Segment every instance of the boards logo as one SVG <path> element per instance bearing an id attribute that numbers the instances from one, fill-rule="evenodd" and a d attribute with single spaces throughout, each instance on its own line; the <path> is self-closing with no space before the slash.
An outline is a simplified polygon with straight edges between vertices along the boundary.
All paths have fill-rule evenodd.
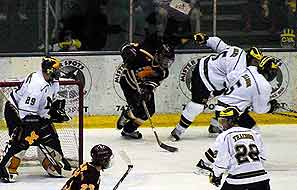
<path id="1" fill-rule="evenodd" d="M 279 66 L 277 74 L 277 77 L 272 81 L 270 83 L 272 87 L 272 93 L 271 98 L 274 99 L 278 98 L 279 97 L 285 92 L 286 92 L 289 82 L 289 72 L 287 63 L 283 60 L 286 60 L 285 56 L 280 59 L 276 57 L 275 58 L 280 61 L 278 62 L 280 66 Z"/>
<path id="2" fill-rule="evenodd" d="M 178 85 L 182 93 L 189 99 L 191 99 L 191 84 L 192 72 L 199 61 L 199 59 L 202 57 L 193 57 L 183 66 L 180 72 L 179 77 Z"/>
<path id="3" fill-rule="evenodd" d="M 84 96 L 87 96 L 91 89 L 92 84 L 92 80 L 90 72 L 86 65 L 79 60 L 67 58 L 68 59 L 63 59 L 61 62 L 62 67 L 61 68 L 61 78 L 71 79 L 82 82 L 84 90 Z M 78 96 L 78 90 L 76 89 L 72 89 L 75 87 L 67 86 L 63 87 L 61 86 L 62 89 L 60 90 L 59 95 L 70 100 L 77 100 Z"/>
<path id="4" fill-rule="evenodd" d="M 124 70 L 124 64 L 120 64 L 116 69 L 116 70 L 113 75 L 113 87 L 118 97 L 122 100 L 126 102 L 126 99 L 121 89 L 120 84 L 120 82 L 119 84 L 122 73 Z"/>

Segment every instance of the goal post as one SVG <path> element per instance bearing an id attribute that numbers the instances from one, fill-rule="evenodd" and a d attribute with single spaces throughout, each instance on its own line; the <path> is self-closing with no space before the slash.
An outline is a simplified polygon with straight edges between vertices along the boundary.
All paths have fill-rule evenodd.
<path id="1" fill-rule="evenodd" d="M 77 167 L 78 165 L 83 163 L 83 105 L 84 99 L 83 85 L 80 81 L 70 80 L 59 80 L 60 88 L 57 98 L 62 98 L 66 100 L 65 111 L 72 117 L 71 121 L 66 122 L 59 124 L 53 123 L 58 133 L 64 155 L 66 159 L 68 159 L 73 167 Z M 4 149 L 9 138 L 8 132 L 3 114 L 5 103 L 13 90 L 18 88 L 22 83 L 19 81 L 0 81 L 0 149 L 4 150 Z M 31 163 L 37 160 L 37 155 L 36 151 L 37 147 L 31 147 L 26 151 L 26 155 L 24 159 L 25 165 L 31 165 L 26 163 Z"/>

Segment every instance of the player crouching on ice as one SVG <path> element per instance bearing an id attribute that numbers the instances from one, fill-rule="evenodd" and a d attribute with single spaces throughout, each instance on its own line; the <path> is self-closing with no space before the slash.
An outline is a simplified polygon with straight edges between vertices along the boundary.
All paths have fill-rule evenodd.
<path id="1" fill-rule="evenodd" d="M 148 119 L 147 113 L 145 111 L 142 102 L 143 100 L 147 106 L 150 117 L 155 113 L 155 103 L 154 90 L 159 86 L 161 82 L 169 76 L 169 68 L 174 61 L 175 56 L 174 53 L 174 48 L 169 44 L 153 39 L 147 38 L 142 43 L 138 44 L 133 43 L 129 44 L 124 44 L 120 51 L 124 64 L 124 70 L 121 76 L 120 81 L 121 88 L 127 101 L 129 109 L 123 111 L 117 122 L 117 129 L 123 129 L 121 133 L 122 136 L 135 139 L 142 139 L 142 134 L 136 129 L 140 126 Z M 138 92 L 136 82 L 138 83 L 141 93 Z"/>
<path id="2" fill-rule="evenodd" d="M 58 80 L 60 75 L 60 69 L 61 65 L 60 60 L 53 57 L 44 57 L 41 64 L 42 70 L 29 74 L 23 81 L 19 88 L 11 93 L 9 99 L 5 105 L 4 113 L 9 133 L 10 139 L 5 150 L 5 154 L 0 163 L 0 179 L 5 182 L 14 182 L 15 178 L 18 174 L 17 170 L 26 151 L 31 146 L 38 146 L 38 158 L 42 166 L 50 176 L 62 176 L 62 169 L 71 170 L 71 167 L 69 163 L 64 157 L 58 135 L 54 126 L 53 122 L 61 123 L 70 119 L 65 111 L 65 100 L 54 100 L 59 90 L 59 84 Z"/>
<path id="3" fill-rule="evenodd" d="M 270 190 L 269 177 L 263 166 L 266 159 L 265 158 L 263 141 L 259 132 L 239 126 L 238 123 L 240 113 L 236 107 L 228 107 L 218 113 L 218 120 L 223 130 L 223 132 L 217 136 L 214 146 L 216 151 L 209 149 L 205 153 L 206 159 L 201 159 L 197 165 L 199 168 L 210 171 L 209 179 L 212 184 L 216 186 L 220 186 L 223 173 L 227 171 L 227 176 L 221 190 Z"/>
<path id="4" fill-rule="evenodd" d="M 99 189 L 100 179 L 100 171 L 111 167 L 112 163 L 113 154 L 111 149 L 107 146 L 102 144 L 99 144 L 94 146 L 91 150 L 91 154 L 92 160 L 91 162 L 87 162 L 83 164 L 73 172 L 72 176 L 66 183 L 63 187 L 62 190 L 77 190 L 84 189 L 97 190 Z"/>

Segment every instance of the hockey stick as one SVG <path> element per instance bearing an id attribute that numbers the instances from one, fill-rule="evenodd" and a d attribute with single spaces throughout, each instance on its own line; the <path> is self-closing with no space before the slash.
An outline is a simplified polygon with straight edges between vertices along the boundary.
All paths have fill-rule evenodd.
<path id="1" fill-rule="evenodd" d="M 62 171 L 60 166 L 59 164 L 50 153 L 48 149 L 42 144 L 38 144 L 38 146 L 45 156 L 49 161 L 52 165 L 59 175 L 62 175 Z"/>
<path id="2" fill-rule="evenodd" d="M 153 131 L 157 141 L 160 147 L 170 152 L 175 152 L 179 149 L 178 148 L 167 145 L 161 142 L 156 131 L 150 116 L 148 109 L 144 100 L 142 100 L 143 107 L 150 123 L 151 128 Z M 131 70 L 131 75 L 132 73 L 133 80 L 136 86 L 137 90 L 139 94 L 141 93 L 140 88 L 138 84 L 133 70 Z"/>
<path id="3" fill-rule="evenodd" d="M 129 173 L 132 168 L 133 168 L 133 164 L 132 164 L 130 159 L 126 153 L 127 152 L 122 151 L 121 150 L 120 155 L 124 161 L 128 164 L 128 169 L 126 171 L 114 187 L 113 190 L 119 189 L 118 188 L 119 186 L 123 181 Z"/>
<path id="4" fill-rule="evenodd" d="M 279 107 L 285 110 L 293 113 L 297 113 L 297 111 L 294 110 L 287 107 L 281 106 L 283 107 Z"/>
<path id="5" fill-rule="evenodd" d="M 297 116 L 296 115 L 292 115 L 284 113 L 281 113 L 275 112 L 271 114 L 273 114 L 280 115 L 288 117 L 297 118 Z"/>

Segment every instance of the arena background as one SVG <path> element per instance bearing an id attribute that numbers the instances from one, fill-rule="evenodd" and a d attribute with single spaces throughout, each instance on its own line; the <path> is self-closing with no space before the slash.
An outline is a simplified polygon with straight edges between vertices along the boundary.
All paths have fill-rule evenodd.
<path id="1" fill-rule="evenodd" d="M 122 58 L 117 55 L 103 55 L 101 56 L 69 56 L 59 57 L 62 61 L 62 77 L 70 79 L 74 79 L 82 81 L 84 88 L 84 127 L 114 127 L 116 120 L 122 109 L 126 104 L 120 88 L 118 82 L 121 71 Z M 208 54 L 204 53 L 196 53 L 194 54 L 177 54 L 175 62 L 170 69 L 170 76 L 161 85 L 156 91 L 156 114 L 153 118 L 154 123 L 158 126 L 171 126 L 177 124 L 181 111 L 190 99 L 191 95 L 189 90 L 190 86 L 190 71 L 197 62 L 197 59 Z M 296 109 L 297 96 L 296 92 L 297 88 L 297 83 L 294 76 L 297 74 L 296 61 L 296 52 L 266 52 L 265 54 L 280 58 L 282 62 L 277 78 L 271 82 L 273 89 L 272 98 L 276 98 L 282 105 L 288 106 L 292 109 Z M 41 57 L 7 57 L 5 58 L 0 58 L 0 63 L 5 70 L 2 74 L 3 79 L 7 81 L 20 80 L 27 74 L 39 69 Z M 289 124 L 297 121 L 293 118 L 285 117 L 272 114 L 253 114 L 256 119 L 260 124 L 283 123 Z M 208 108 L 205 109 L 206 113 L 196 118 L 194 125 L 199 126 L 208 124 L 216 100 L 212 99 L 208 104 Z M 77 101 L 77 97 L 72 97 L 66 101 Z M 2 99 L 1 103 L 6 101 Z M 279 110 L 280 113 L 285 110 Z"/>

